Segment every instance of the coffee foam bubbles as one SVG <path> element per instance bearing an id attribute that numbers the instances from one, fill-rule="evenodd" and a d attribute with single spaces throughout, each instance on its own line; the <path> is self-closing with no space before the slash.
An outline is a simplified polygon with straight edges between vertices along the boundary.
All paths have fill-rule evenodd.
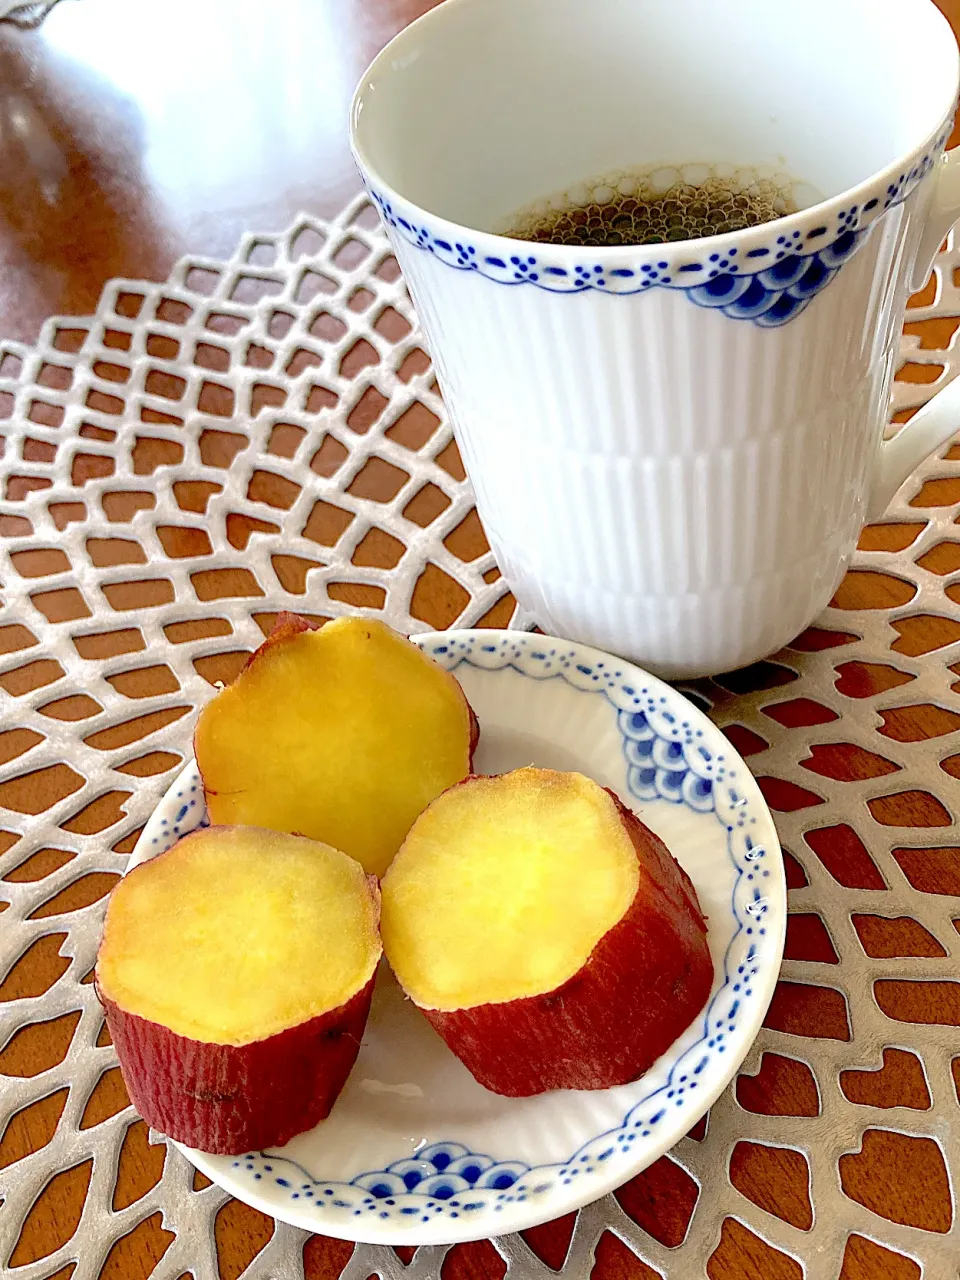
<path id="1" fill-rule="evenodd" d="M 532 202 L 505 220 L 500 233 L 531 241 L 592 246 L 665 243 L 727 233 L 774 220 L 817 201 L 818 193 L 784 173 L 772 170 L 726 165 L 691 164 L 682 166 L 635 167 L 610 171 L 587 181 L 575 183 L 558 194 Z"/>

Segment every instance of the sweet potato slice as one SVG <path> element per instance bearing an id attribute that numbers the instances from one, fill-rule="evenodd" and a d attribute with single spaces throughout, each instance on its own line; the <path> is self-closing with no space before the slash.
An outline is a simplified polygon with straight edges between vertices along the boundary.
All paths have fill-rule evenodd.
<path id="1" fill-rule="evenodd" d="M 195 750 L 212 822 L 248 823 L 324 841 L 358 859 L 369 873 L 383 873 L 418 814 L 442 791 L 469 773 L 477 735 L 476 721 L 457 681 L 407 640 L 379 622 L 344 616 L 316 630 L 300 619 L 288 614 L 235 680 L 203 709 L 196 728 Z"/>
<path id="2" fill-rule="evenodd" d="M 283 1143 L 327 1116 L 355 1061 L 369 1009 L 380 948 L 377 883 L 350 857 L 322 843 L 250 827 L 209 827 L 186 836 L 166 852 L 134 868 L 112 891 L 94 976 L 128 1091 L 136 1108 L 152 1127 L 190 1146 L 214 1153 L 233 1154 Z"/>
<path id="3" fill-rule="evenodd" d="M 705 925 L 692 884 L 660 840 L 610 793 L 580 774 L 528 768 L 498 777 L 474 777 L 451 789 L 431 804 L 414 825 L 382 883 L 382 934 L 385 952 L 402 987 L 479 1082 L 500 1095 L 524 1096 L 561 1088 L 598 1089 L 625 1083 L 641 1075 L 692 1021 L 707 999 L 714 978 Z"/>

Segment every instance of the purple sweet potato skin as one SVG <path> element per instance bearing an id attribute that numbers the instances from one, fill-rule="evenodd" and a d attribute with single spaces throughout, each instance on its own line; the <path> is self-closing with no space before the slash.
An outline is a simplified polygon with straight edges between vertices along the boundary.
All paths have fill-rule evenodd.
<path id="1" fill-rule="evenodd" d="M 328 1115 L 357 1058 L 375 984 L 374 977 L 344 1005 L 263 1040 L 237 1046 L 196 1041 L 121 1008 L 98 989 L 127 1090 L 136 1109 L 151 1127 L 190 1147 L 215 1154 L 232 1155 L 282 1145 L 295 1135 L 315 1126 Z"/>

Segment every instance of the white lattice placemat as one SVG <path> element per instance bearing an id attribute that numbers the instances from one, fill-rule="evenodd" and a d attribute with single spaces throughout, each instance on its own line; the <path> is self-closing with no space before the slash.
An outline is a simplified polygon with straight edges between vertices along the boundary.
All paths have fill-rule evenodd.
<path id="1" fill-rule="evenodd" d="M 90 981 L 105 896 L 138 832 L 188 750 L 194 715 L 217 679 L 228 679 L 284 607 L 324 617 L 357 607 L 409 632 L 430 625 L 508 623 L 513 607 L 480 531 L 410 305 L 370 206 L 360 197 L 330 226 L 305 217 L 284 236 L 247 236 L 230 263 L 187 259 L 165 284 L 111 283 L 94 318 L 49 320 L 36 346 L 0 345 L 0 413 L 6 414 L 0 475 L 1 683 L 0 800 L 4 805 L 0 897 L 8 902 L 0 927 L 0 1133 L 64 1090 L 62 1112 L 46 1143 L 28 1142 L 0 1171 L 0 1262 L 24 1280 L 45 1280 L 75 1260 L 74 1280 L 95 1278 L 115 1242 L 159 1211 L 170 1239 L 155 1276 L 217 1276 L 216 1218 L 227 1197 L 213 1185 L 196 1190 L 191 1167 L 170 1147 L 157 1183 L 129 1205 L 115 1200 L 118 1163 L 135 1113 L 99 1114 L 104 1082 L 115 1063 Z M 579 1213 L 560 1275 L 625 1274 L 617 1251 L 627 1248 L 670 1277 L 714 1274 L 733 1245 L 757 1260 L 758 1274 L 837 1277 L 845 1257 L 884 1259 L 880 1246 L 914 1260 L 932 1280 L 956 1274 L 960 1235 L 949 1187 L 960 1171 L 957 1055 L 960 861 L 957 814 L 960 642 L 960 451 L 924 465 L 865 544 L 897 549 L 864 550 L 818 629 L 752 671 L 692 688 L 760 774 L 790 857 L 792 928 L 779 996 L 738 1081 L 713 1108 L 705 1134 L 685 1139 L 657 1172 Z M 21 1249 L 21 1229 L 55 1174 L 92 1162 L 77 1229 L 40 1257 Z M 957 371 L 956 332 L 945 351 L 905 338 L 904 356 L 926 381 L 897 382 L 897 410 L 915 406 Z M 444 1249 L 420 1249 L 408 1266 L 391 1248 L 357 1247 L 344 1279 L 439 1277 Z M 304 1233 L 280 1226 L 243 1274 L 261 1280 L 303 1276 Z M 960 254 L 952 246 L 939 257 L 935 300 L 911 312 L 911 321 L 960 314 Z M 495 1243 L 511 1278 L 553 1276 L 535 1232 Z M 896 1179 L 921 1171 L 928 1192 L 925 1218 L 911 1200 L 895 1223 L 869 1207 L 897 1205 Z M 658 1228 L 655 1188 L 670 1185 L 692 1212 L 684 1230 Z M 55 1021 L 62 1059 L 34 1068 L 33 1025 Z M 795 1079 L 776 1107 L 757 1102 L 759 1084 L 775 1066 Z M 873 1105 L 879 1068 L 888 1085 L 913 1080 L 906 1105 Z M 762 1169 L 775 1166 L 793 1198 L 764 1199 Z"/>

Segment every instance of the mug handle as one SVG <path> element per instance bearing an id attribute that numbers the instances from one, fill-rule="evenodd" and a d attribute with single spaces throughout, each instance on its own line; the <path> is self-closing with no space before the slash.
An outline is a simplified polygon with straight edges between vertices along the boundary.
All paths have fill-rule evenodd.
<path id="1" fill-rule="evenodd" d="M 874 520 L 882 516 L 895 493 L 923 460 L 960 430 L 960 377 L 954 379 L 921 408 L 897 433 L 892 439 L 881 444 L 875 468 L 867 519 Z M 911 291 L 918 291 L 925 285 L 942 241 L 960 217 L 960 146 L 944 155 L 938 184 L 919 246 L 911 283 Z"/>

